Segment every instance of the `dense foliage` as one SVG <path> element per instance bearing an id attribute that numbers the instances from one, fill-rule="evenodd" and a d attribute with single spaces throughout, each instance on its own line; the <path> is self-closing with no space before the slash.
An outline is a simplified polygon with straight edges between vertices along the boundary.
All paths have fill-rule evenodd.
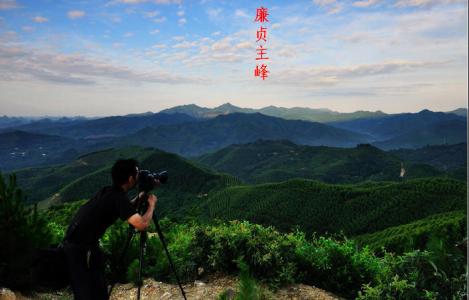
<path id="1" fill-rule="evenodd" d="M 33 284 L 30 272 L 30 267 L 33 262 L 34 253 L 34 249 L 45 246 L 52 242 L 53 235 L 48 228 L 46 219 L 38 213 L 36 207 L 33 209 L 25 207 L 23 194 L 16 184 L 16 179 L 14 175 L 10 175 L 8 182 L 5 182 L 0 172 L 0 239 L 1 243 L 0 250 L 0 285 L 4 285 L 19 288 L 26 288 Z"/>
<path id="2" fill-rule="evenodd" d="M 244 277 L 248 276 L 242 268 L 243 262 L 250 270 L 251 275 L 275 289 L 289 283 L 302 282 L 322 288 L 348 298 L 374 299 L 449 299 L 453 295 L 462 296 L 465 292 L 465 257 L 462 251 L 445 244 L 443 248 L 429 245 L 428 250 L 414 250 L 400 255 L 384 252 L 382 256 L 377 256 L 367 247 L 360 248 L 354 241 L 338 236 L 333 237 L 315 236 L 307 239 L 304 233 L 298 231 L 286 234 L 280 233 L 272 228 L 239 221 L 213 223 L 204 225 L 192 222 L 180 224 L 165 219 L 160 222 L 166 238 L 169 243 L 169 250 L 174 261 L 180 277 L 185 281 L 191 281 L 197 278 L 202 267 L 204 274 L 221 273 L 236 274 L 241 271 Z M 123 262 L 122 268 L 118 268 L 123 243 L 127 235 L 127 225 L 119 223 L 110 228 L 101 242 L 110 263 L 108 276 L 112 279 L 136 281 L 138 249 L 138 239 L 134 239 Z M 145 260 L 144 277 L 153 276 L 158 280 L 175 281 L 158 237 L 150 232 Z M 244 278 L 244 287 L 240 285 L 240 293 L 258 293 L 256 286 L 250 278 Z M 48 216 L 50 217 L 68 215 L 71 207 L 69 203 Z M 62 224 L 63 220 L 58 220 L 56 224 Z"/>
<path id="3" fill-rule="evenodd" d="M 314 181 L 297 179 L 279 183 L 230 187 L 212 195 L 203 207 L 206 214 L 211 218 L 219 218 L 229 220 L 244 219 L 258 224 L 273 225 L 278 229 L 284 231 L 290 231 L 296 226 L 308 234 L 315 232 L 322 234 L 343 232 L 348 236 L 352 236 L 379 231 L 390 227 L 408 223 L 434 214 L 458 210 L 466 210 L 466 186 L 464 182 L 445 178 L 430 178 L 405 181 L 400 183 L 364 183 L 357 185 L 330 185 Z"/>
<path id="4" fill-rule="evenodd" d="M 133 157 L 138 160 L 141 167 L 152 171 L 169 170 L 170 179 L 167 185 L 163 186 L 159 189 L 159 195 L 168 200 L 159 207 L 164 211 L 173 213 L 175 215 L 187 214 L 197 203 L 205 198 L 210 191 L 220 189 L 240 182 L 231 176 L 216 173 L 201 167 L 197 167 L 193 163 L 173 154 L 154 149 L 145 149 L 138 147 L 128 147 L 120 149 L 111 149 L 94 152 L 80 157 L 76 160 L 66 165 L 27 169 L 18 172 L 18 180 L 20 185 L 24 187 L 28 202 L 36 202 L 43 199 L 42 204 L 57 204 L 91 197 L 103 186 L 111 184 L 110 170 L 113 162 L 118 158 Z"/>
<path id="5" fill-rule="evenodd" d="M 347 298 L 373 299 L 458 299 L 465 296 L 467 272 L 465 250 L 454 246 L 454 241 L 459 242 L 466 234 L 461 229 L 462 218 L 465 214 L 465 185 L 455 180 L 436 178 L 398 183 L 363 183 L 353 186 L 335 186 L 307 180 L 296 180 L 278 184 L 268 184 L 251 187 L 239 186 L 225 189 L 222 181 L 212 181 L 210 188 L 220 189 L 219 193 L 232 192 L 223 196 L 229 202 L 238 197 L 257 201 L 239 203 L 237 210 L 244 213 L 241 217 L 263 216 L 265 223 L 273 216 L 278 224 L 286 224 L 290 212 L 300 221 L 307 207 L 318 209 L 309 222 L 318 227 L 311 227 L 307 235 L 299 229 L 283 234 L 270 226 L 266 227 L 245 221 L 214 221 L 202 223 L 193 219 L 173 221 L 164 218 L 160 223 L 180 277 L 185 281 L 192 281 L 202 275 L 216 273 L 243 274 L 239 294 L 260 295 L 255 283 L 247 276 L 243 264 L 248 268 L 253 277 L 275 289 L 289 283 L 300 282 L 316 286 Z M 26 250 L 60 241 L 71 218 L 83 201 L 67 203 L 54 207 L 40 214 L 23 206 L 24 199 L 12 176 L 8 185 L 0 179 L 1 215 L 2 252 L 0 257 L 2 281 L 11 286 L 27 283 L 28 267 L 32 254 Z M 448 238 L 437 234 L 431 235 L 420 250 L 413 250 L 414 243 L 396 254 L 384 249 L 374 252 L 379 236 L 363 236 L 359 243 L 342 235 L 327 236 L 325 227 L 318 226 L 321 222 L 333 229 L 344 228 L 345 236 L 388 229 L 391 240 L 394 232 L 391 224 L 401 225 L 441 212 L 455 211 L 400 227 L 407 230 L 415 229 L 415 236 L 419 238 L 419 227 L 431 231 L 435 228 L 442 228 L 441 234 L 455 233 Z M 138 238 L 132 241 L 126 256 L 120 261 L 123 245 L 127 237 L 128 225 L 120 221 L 109 228 L 100 243 L 108 260 L 107 275 L 111 281 L 137 281 Z M 175 281 L 159 238 L 150 227 L 143 275 L 166 281 Z M 193 192 L 204 193 L 203 179 L 194 179 L 194 186 L 186 185 Z M 289 197 L 289 202 L 271 201 L 276 197 Z M 318 195 L 314 203 L 308 203 L 308 195 Z M 288 203 L 293 209 L 298 196 L 297 209 L 288 210 Z M 256 205 L 261 209 L 269 210 L 269 214 L 256 210 Z M 236 202 L 230 202 L 231 210 L 236 208 Z M 155 162 L 156 169 L 166 167 Z M 365 237 L 373 247 L 366 246 Z M 384 246 L 389 244 L 384 238 Z M 253 215 L 245 214 L 252 210 Z M 349 213 L 350 219 L 344 219 Z"/>
<path id="6" fill-rule="evenodd" d="M 381 231 L 354 237 L 354 239 L 358 244 L 366 245 L 375 251 L 379 251 L 383 247 L 388 250 L 397 253 L 403 253 L 415 249 L 425 250 L 434 238 L 444 244 L 445 247 L 450 247 L 459 244 L 467 234 L 466 222 L 467 216 L 466 211 L 456 211 L 446 213 L 432 215 L 426 218 L 407 224 L 391 227 Z"/>
<path id="7" fill-rule="evenodd" d="M 368 180 L 379 180 L 400 181 L 401 163 L 405 169 L 405 179 L 445 175 L 443 171 L 431 166 L 420 160 L 401 159 L 392 153 L 386 152 L 368 144 L 362 144 L 352 148 L 338 148 L 334 147 L 297 145 L 287 140 L 274 141 L 260 140 L 253 143 L 236 145 L 232 145 L 213 153 L 205 154 L 197 158 L 197 161 L 219 171 L 226 172 L 239 178 L 245 182 L 254 183 L 279 182 L 294 178 L 303 178 L 317 180 L 328 183 L 356 183 Z M 459 148 L 456 150 L 465 156 L 465 151 Z"/>
<path id="8" fill-rule="evenodd" d="M 390 153 L 396 155 L 405 161 L 409 161 L 427 164 L 439 168 L 437 169 L 448 170 L 457 168 L 467 164 L 467 143 L 459 143 L 452 145 L 436 145 L 428 146 L 418 149 L 402 149 L 390 151 Z"/>

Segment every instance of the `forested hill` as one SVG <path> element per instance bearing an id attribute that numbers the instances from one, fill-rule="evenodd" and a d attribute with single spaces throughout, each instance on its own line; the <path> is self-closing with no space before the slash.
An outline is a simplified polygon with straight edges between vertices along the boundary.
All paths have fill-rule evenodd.
<path id="1" fill-rule="evenodd" d="M 448 145 L 437 145 L 427 146 L 417 149 L 402 149 L 389 151 L 393 154 L 406 161 L 410 161 L 414 162 L 427 164 L 443 170 L 450 170 L 467 166 L 467 143 L 458 143 L 460 144 Z"/>
<path id="2" fill-rule="evenodd" d="M 71 163 L 63 165 L 39 168 L 24 169 L 16 172 L 19 184 L 23 186 L 29 202 L 34 202 L 45 200 L 47 205 L 91 198 L 102 186 L 111 184 L 110 169 L 116 159 L 132 157 L 138 160 L 141 167 L 153 171 L 168 170 L 169 176 L 168 184 L 160 187 L 157 192 L 166 200 L 159 204 L 163 212 L 167 209 L 173 212 L 190 208 L 198 199 L 202 199 L 208 191 L 220 189 L 238 181 L 231 176 L 218 174 L 209 170 L 194 165 L 190 162 L 174 154 L 151 148 L 128 147 L 120 149 L 110 149 L 94 152 L 80 157 Z"/>
<path id="3" fill-rule="evenodd" d="M 368 183 L 353 185 L 331 185 L 314 181 L 297 179 L 279 183 L 264 184 L 249 186 L 236 186 L 227 188 L 212 195 L 204 205 L 204 212 L 208 218 L 219 218 L 228 220 L 245 219 L 255 223 L 275 226 L 278 230 L 289 231 L 298 226 L 301 230 L 310 234 L 316 232 L 320 234 L 344 232 L 348 236 L 352 236 L 379 231 L 389 227 L 405 224 L 434 214 L 458 210 L 466 210 L 466 183 L 456 180 L 440 178 L 417 179 L 399 183 Z"/>
<path id="4" fill-rule="evenodd" d="M 443 171 L 429 165 L 423 165 L 429 159 L 422 158 L 417 160 L 416 155 L 406 154 L 399 152 L 386 152 L 368 144 L 361 144 L 353 148 L 340 148 L 334 147 L 297 145 L 287 140 L 259 140 L 252 143 L 231 145 L 218 151 L 200 156 L 195 160 L 214 169 L 231 174 L 248 183 L 278 182 L 294 178 L 304 178 L 318 180 L 329 183 L 354 183 L 369 180 L 389 180 L 396 181 L 400 179 L 401 166 L 405 169 L 405 179 L 445 175 Z M 460 146 L 452 151 L 458 155 L 452 159 L 462 161 L 461 155 L 466 152 Z M 439 155 L 435 154 L 441 162 L 449 160 Z M 426 153 L 433 151 L 427 149 Z"/>

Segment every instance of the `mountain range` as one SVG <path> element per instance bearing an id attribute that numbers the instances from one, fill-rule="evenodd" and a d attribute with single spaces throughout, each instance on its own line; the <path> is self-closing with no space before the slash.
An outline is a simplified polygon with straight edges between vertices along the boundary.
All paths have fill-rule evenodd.
<path id="1" fill-rule="evenodd" d="M 429 145 L 466 143 L 467 118 L 462 113 L 467 109 L 459 109 L 449 113 L 433 112 L 426 110 L 416 113 L 391 114 L 363 112 L 357 112 L 352 115 L 342 114 L 323 109 L 315 110 L 304 108 L 288 108 L 267 107 L 259 110 L 240 108 L 228 103 L 213 109 L 199 107 L 195 105 L 179 106 L 157 113 L 148 113 L 90 119 L 80 118 L 49 118 L 37 120 L 3 117 L 4 125 L 9 122 L 30 122 L 26 124 L 12 126 L 1 129 L 0 149 L 4 150 L 0 159 L 0 169 L 7 170 L 39 165 L 62 163 L 85 153 L 111 147 L 124 147 L 130 145 L 155 147 L 167 151 L 190 157 L 219 150 L 229 145 L 248 143 L 261 139 L 277 140 L 286 139 L 301 145 L 340 147 L 354 147 L 358 144 L 368 143 L 381 149 L 420 148 Z M 342 121 L 322 123 L 310 121 L 319 114 L 326 115 L 339 114 Z M 279 115 L 288 112 L 283 118 L 264 115 L 268 112 Z M 50 150 L 37 154 L 40 147 Z M 63 138 L 59 147 L 57 137 Z M 42 141 L 38 143 L 39 136 Z"/>
<path id="2" fill-rule="evenodd" d="M 154 147 L 186 156 L 195 156 L 207 152 L 216 150 L 232 144 L 252 142 L 261 139 L 288 139 L 298 144 L 340 146 L 344 147 L 351 146 L 368 141 L 369 137 L 343 129 L 337 128 L 320 123 L 297 120 L 287 120 L 263 115 L 259 113 L 250 114 L 238 113 L 234 113 L 226 115 L 221 115 L 214 118 L 198 122 L 159 126 L 155 128 L 149 127 L 118 141 L 118 146 L 127 144 Z"/>
<path id="3" fill-rule="evenodd" d="M 292 120 L 301 120 L 317 122 L 326 122 L 344 120 L 349 120 L 367 117 L 368 118 L 385 116 L 386 114 L 380 111 L 375 112 L 361 111 L 350 113 L 341 113 L 326 109 L 315 109 L 303 107 L 283 108 L 284 107 L 269 106 L 258 109 L 236 107 L 229 102 L 214 108 L 201 107 L 194 104 L 184 105 L 162 110 L 163 113 L 183 113 L 200 119 L 213 118 L 222 115 L 234 113 L 259 113 L 275 117 Z"/>

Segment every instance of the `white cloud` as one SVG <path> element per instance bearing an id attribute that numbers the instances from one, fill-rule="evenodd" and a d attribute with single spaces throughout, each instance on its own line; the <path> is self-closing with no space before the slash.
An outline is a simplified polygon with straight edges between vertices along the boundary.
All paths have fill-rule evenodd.
<path id="1" fill-rule="evenodd" d="M 166 21 L 168 19 L 164 16 L 163 16 L 159 18 L 152 19 L 153 22 L 157 23 L 161 23 Z"/>
<path id="2" fill-rule="evenodd" d="M 239 49 L 255 49 L 254 44 L 250 42 L 241 42 L 239 43 L 235 46 L 235 47 Z"/>
<path id="3" fill-rule="evenodd" d="M 145 3 L 164 4 L 181 4 L 182 2 L 182 0 L 115 0 L 110 2 L 109 1 L 108 5 L 119 4 L 126 4 L 135 5 Z"/>
<path id="4" fill-rule="evenodd" d="M 185 18 L 181 18 L 178 20 L 178 24 L 180 25 L 184 25 L 187 21 Z"/>
<path id="5" fill-rule="evenodd" d="M 151 2 L 155 3 L 156 4 L 181 4 L 182 2 L 182 0 L 152 0 Z"/>
<path id="6" fill-rule="evenodd" d="M 23 25 L 22 30 L 26 32 L 30 32 L 34 31 L 35 28 L 31 26 L 24 26 Z"/>
<path id="7" fill-rule="evenodd" d="M 226 37 L 221 40 L 217 41 L 212 44 L 211 49 L 214 51 L 218 51 L 229 50 L 232 46 L 228 37 Z"/>
<path id="8" fill-rule="evenodd" d="M 167 45 L 165 44 L 156 44 L 152 46 L 152 48 L 157 49 L 162 49 L 167 48 Z"/>
<path id="9" fill-rule="evenodd" d="M 155 30 L 151 30 L 149 33 L 149 34 L 154 35 L 160 33 L 160 30 L 158 29 L 153 29 Z"/>
<path id="10" fill-rule="evenodd" d="M 208 15 L 211 19 L 217 19 L 220 15 L 222 11 L 222 9 L 220 8 L 209 8 L 211 9 L 207 9 L 207 11 L 206 11 Z"/>
<path id="11" fill-rule="evenodd" d="M 282 26 L 278 23 L 273 23 L 275 24 L 272 24 L 271 28 L 273 29 L 277 29 L 281 27 Z"/>
<path id="12" fill-rule="evenodd" d="M 334 14 L 339 12 L 342 10 L 343 6 L 341 3 L 335 0 L 313 0 L 313 3 L 323 8 L 327 9 L 328 13 L 330 14 Z"/>
<path id="13" fill-rule="evenodd" d="M 18 8 L 21 7 L 17 4 L 16 0 L 0 0 L 0 10 L 5 10 Z"/>
<path id="14" fill-rule="evenodd" d="M 179 10 L 177 13 L 177 16 L 181 17 L 184 16 L 185 12 L 183 10 Z"/>
<path id="15" fill-rule="evenodd" d="M 65 54 L 48 50 L 29 49 L 22 47 L 10 47 L 0 44 L 0 79 L 7 81 L 28 81 L 37 80 L 55 83 L 60 83 L 80 85 L 86 85 L 97 84 L 102 80 L 112 80 L 155 83 L 177 84 L 184 83 L 205 83 L 209 80 L 198 78 L 191 78 L 184 76 L 175 75 L 174 72 L 159 71 L 150 69 L 140 70 L 117 64 L 106 59 L 92 58 L 86 56 L 78 53 L 70 54 Z M 15 59 L 16 63 L 11 65 L 11 59 Z"/>
<path id="16" fill-rule="evenodd" d="M 41 16 L 37 16 L 31 19 L 33 20 L 33 21 L 37 23 L 44 23 L 50 21 L 46 18 Z"/>
<path id="17" fill-rule="evenodd" d="M 68 18 L 72 19 L 76 19 L 84 17 L 86 13 L 84 11 L 76 10 L 72 10 L 74 11 L 69 11 L 67 14 Z"/>
<path id="18" fill-rule="evenodd" d="M 360 1 L 355 1 L 352 5 L 356 7 L 367 7 L 372 6 L 378 3 L 381 0 L 364 0 Z"/>
<path id="19" fill-rule="evenodd" d="M 161 13 L 158 11 L 147 11 L 149 12 L 145 12 L 143 13 L 144 17 L 149 18 L 151 18 L 155 17 Z"/>
<path id="20" fill-rule="evenodd" d="M 247 18 L 249 17 L 245 11 L 241 9 L 236 9 L 235 14 L 236 17 L 243 17 Z"/>
<path id="21" fill-rule="evenodd" d="M 460 3 L 466 3 L 467 5 L 467 0 L 397 0 L 395 4 L 396 7 L 423 7 L 439 5 L 444 5 Z"/>
<path id="22" fill-rule="evenodd" d="M 448 66 L 451 63 L 447 61 L 426 61 L 422 62 L 416 61 L 391 61 L 373 64 L 360 64 L 348 66 L 338 66 L 308 67 L 291 69 L 279 70 L 277 77 L 278 83 L 282 82 L 291 85 L 303 85 L 332 86 L 347 81 L 361 79 L 359 78 L 385 75 L 410 73 L 425 69 L 439 68 Z"/>
<path id="23" fill-rule="evenodd" d="M 186 38 L 183 36 L 173 36 L 172 39 L 178 41 L 182 41 Z"/>
<path id="24" fill-rule="evenodd" d="M 172 48 L 181 49 L 186 49 L 191 48 L 197 46 L 197 44 L 194 40 L 194 42 L 183 41 L 183 42 L 173 45 Z"/>
<path id="25" fill-rule="evenodd" d="M 219 31 L 215 31 L 217 32 L 214 32 L 210 35 L 214 36 L 217 36 L 221 34 L 221 32 Z"/>
<path id="26" fill-rule="evenodd" d="M 126 38 L 133 37 L 135 34 L 132 32 L 126 32 L 123 36 Z"/>

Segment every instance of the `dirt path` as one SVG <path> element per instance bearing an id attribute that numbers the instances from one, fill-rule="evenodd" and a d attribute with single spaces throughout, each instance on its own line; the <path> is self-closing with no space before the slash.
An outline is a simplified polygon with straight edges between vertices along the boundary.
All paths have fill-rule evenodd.
<path id="1" fill-rule="evenodd" d="M 229 295 L 234 296 L 237 290 L 238 281 L 237 278 L 224 276 L 203 281 L 196 281 L 193 283 L 183 285 L 188 300 L 202 300 L 217 299 L 220 294 L 227 290 Z M 318 288 L 301 284 L 296 284 L 280 289 L 275 293 L 267 292 L 270 299 L 307 300 L 324 300 L 343 299 Z M 141 300 L 149 299 L 156 300 L 178 300 L 183 299 L 178 286 L 170 284 L 159 282 L 152 279 L 145 279 L 141 292 Z M 73 298 L 70 291 L 60 291 L 60 292 L 45 294 L 37 294 L 33 296 L 27 296 L 17 293 L 12 297 L 3 297 L 0 291 L 0 300 L 9 299 L 33 299 L 64 300 Z M 110 298 L 112 300 L 133 300 L 137 299 L 137 289 L 135 285 L 131 284 L 122 284 L 115 287 Z"/>

